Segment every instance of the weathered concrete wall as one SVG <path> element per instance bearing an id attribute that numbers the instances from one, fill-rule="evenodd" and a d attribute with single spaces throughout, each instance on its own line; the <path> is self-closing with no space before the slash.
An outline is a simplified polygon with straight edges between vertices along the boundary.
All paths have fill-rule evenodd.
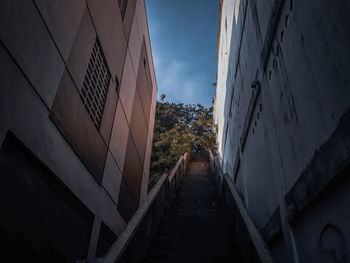
<path id="1" fill-rule="evenodd" d="M 0 230 L 10 234 L 4 240 L 4 244 L 10 240 L 31 251 L 43 249 L 49 254 L 60 253 L 59 262 L 72 262 L 79 259 L 93 258 L 97 255 L 106 253 L 106 249 L 125 228 L 130 217 L 146 197 L 149 171 L 157 89 L 144 0 L 128 0 L 123 18 L 117 1 L 112 0 L 16 1 L 5 0 L 0 2 L 0 151 L 1 177 L 18 178 L 26 174 L 29 179 L 20 181 L 21 185 L 7 185 L 16 196 L 13 204 L 23 204 L 17 208 L 17 216 L 21 221 L 0 221 Z M 32 205 L 31 195 L 25 191 L 45 186 L 53 195 L 46 200 L 37 200 L 39 207 L 47 202 L 57 205 L 55 225 L 40 224 L 40 218 L 50 218 L 51 209 L 42 209 L 42 215 L 35 215 L 31 218 L 26 218 L 25 199 Z M 66 233 L 74 233 L 74 228 L 64 229 L 64 221 L 69 221 L 74 213 L 86 220 L 88 227 L 81 233 L 82 253 L 68 255 L 59 244 L 55 251 L 55 243 L 74 241 Z M 84 98 L 86 83 L 93 82 L 97 84 L 89 91 L 94 97 L 90 105 Z M 1 199 L 2 214 L 11 219 L 11 210 L 4 203 L 11 203 L 11 197 Z M 57 228 L 57 240 L 48 240 L 47 230 Z M 95 106 L 95 112 L 100 112 L 100 122 L 94 122 L 92 112 Z M 39 170 L 45 183 L 33 176 Z M 96 86 L 106 88 L 106 95 L 96 90 Z M 15 235 L 24 236 L 23 240 L 16 239 Z M 15 224 L 22 224 L 27 230 L 20 228 Z M 96 47 L 101 55 L 95 57 Z M 98 61 L 98 65 L 93 69 L 89 68 Z M 1 254 L 8 253 L 4 246 Z M 44 188 L 38 193 L 48 193 Z M 15 191 L 23 187 L 23 193 Z M 126 154 L 133 151 L 132 158 Z M 39 228 L 32 233 L 28 230 Z M 129 167 L 139 167 L 135 171 Z M 74 246 L 80 246 L 77 240 Z M 24 246 L 26 237 L 29 241 Z M 42 236 L 34 234 L 41 232 Z M 14 250 L 10 254 L 19 252 Z"/>
<path id="2" fill-rule="evenodd" d="M 348 72 L 350 68 L 349 62 L 350 26 L 349 12 L 350 4 L 344 1 L 315 1 L 269 0 L 261 1 L 240 1 L 240 6 L 237 23 L 233 21 L 226 85 L 217 85 L 217 94 L 225 93 L 225 96 L 216 96 L 216 105 L 224 105 L 224 112 L 216 111 L 216 119 L 220 119 L 218 140 L 220 148 L 219 152 L 222 162 L 223 172 L 230 175 L 243 199 L 247 208 L 257 227 L 261 229 L 271 246 L 277 259 L 282 262 L 289 256 L 295 263 L 298 257 L 301 262 L 310 262 L 306 254 L 319 254 L 321 262 L 326 262 L 326 258 L 321 255 L 331 255 L 332 249 L 324 249 L 317 243 L 327 222 L 336 228 L 330 231 L 340 233 L 337 240 L 343 240 L 335 250 L 341 250 L 349 257 L 348 247 L 342 250 L 342 246 L 349 243 L 348 227 L 335 219 L 350 219 L 340 211 L 346 209 L 349 203 L 334 201 L 342 195 L 342 200 L 347 200 L 348 194 L 339 185 L 332 202 L 322 191 L 342 173 L 349 163 L 350 152 L 348 147 L 350 94 Z M 333 219 L 326 219 L 325 211 L 335 206 L 338 212 L 333 214 Z M 311 204 L 315 198 L 321 198 L 317 206 L 311 208 Z M 307 223 L 315 226 L 314 231 L 305 231 Z M 222 67 L 227 65 L 219 59 L 218 76 Z M 279 233 L 283 232 L 283 238 L 278 238 Z M 311 248 L 311 243 L 316 244 Z"/>

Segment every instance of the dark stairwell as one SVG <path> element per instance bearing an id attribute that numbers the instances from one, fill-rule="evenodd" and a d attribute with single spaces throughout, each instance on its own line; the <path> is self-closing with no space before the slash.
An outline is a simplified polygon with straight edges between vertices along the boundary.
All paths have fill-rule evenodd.
<path id="1" fill-rule="evenodd" d="M 233 235 L 230 217 L 229 213 L 222 206 L 223 203 L 215 185 L 215 179 L 210 170 L 210 166 L 209 157 L 204 154 L 193 154 L 190 161 L 187 172 L 183 179 L 173 203 L 169 209 L 164 215 L 145 262 L 149 263 L 166 262 L 243 262 L 240 251 Z"/>
<path id="2" fill-rule="evenodd" d="M 145 201 L 133 216 L 124 232 L 119 237 L 102 260 L 105 263 L 112 263 L 116 262 L 127 263 L 144 262 L 142 263 L 199 262 L 203 263 L 210 262 L 251 262 L 272 263 L 270 252 L 250 218 L 228 175 L 222 173 L 218 159 L 214 156 L 203 153 L 190 154 L 186 154 L 180 158 L 170 174 L 164 174 L 153 188 Z"/>

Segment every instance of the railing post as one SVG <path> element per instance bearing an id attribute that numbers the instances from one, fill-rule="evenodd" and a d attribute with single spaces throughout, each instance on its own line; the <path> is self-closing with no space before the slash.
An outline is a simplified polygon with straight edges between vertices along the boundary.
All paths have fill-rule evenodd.
<path id="1" fill-rule="evenodd" d="M 224 196 L 225 200 L 231 200 L 233 203 L 236 211 L 234 213 L 238 215 L 235 216 L 235 220 L 239 220 L 240 224 L 238 231 L 245 232 L 240 236 L 244 237 L 241 242 L 247 242 L 255 248 L 256 252 L 256 256 L 254 259 L 249 257 L 253 256 L 249 254 L 248 258 L 258 262 L 265 263 L 273 263 L 273 260 L 270 254 L 270 252 L 265 242 L 256 228 L 247 211 L 237 192 L 233 183 L 229 175 L 227 174 L 224 175 L 221 169 L 220 165 L 216 156 L 214 157 L 210 151 L 210 158 L 212 169 L 219 184 L 220 193 Z M 252 253 L 250 250 L 248 253 Z M 249 262 L 253 262 L 250 259 Z M 246 246 L 249 247 L 249 245 Z"/>
<path id="2" fill-rule="evenodd" d="M 123 232 L 114 243 L 105 256 L 103 260 L 103 263 L 126 262 L 138 262 L 144 256 L 145 251 L 148 247 L 157 228 L 164 211 L 169 205 L 172 199 L 175 195 L 176 190 L 180 182 L 186 171 L 189 153 L 187 153 L 180 157 L 176 165 L 170 174 L 163 174 L 146 198 L 145 202 L 141 205 L 132 218 Z"/>

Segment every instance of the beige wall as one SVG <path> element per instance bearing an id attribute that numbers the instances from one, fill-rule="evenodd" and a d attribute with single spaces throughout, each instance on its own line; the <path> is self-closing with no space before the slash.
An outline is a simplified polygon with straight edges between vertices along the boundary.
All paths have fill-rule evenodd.
<path id="1" fill-rule="evenodd" d="M 107 240 L 115 239 L 124 229 L 128 220 L 146 196 L 153 134 L 154 116 L 157 90 L 144 1 L 140 0 L 128 0 L 125 16 L 122 20 L 117 0 L 12 1 L 8 0 L 0 3 L 0 58 L 2 69 L 0 76 L 0 145 L 4 142 L 10 146 L 9 134 L 13 135 L 24 148 L 30 152 L 37 163 L 45 166 L 50 173 L 50 180 L 57 180 L 73 194 L 93 216 L 91 227 L 91 239 L 87 240 L 89 248 L 89 257 L 94 257 L 95 251 L 103 251 L 105 244 L 98 238 L 100 226 Z M 110 77 L 100 125 L 97 129 L 83 103 L 83 87 L 93 50 L 98 41 L 103 59 L 99 64 L 106 68 Z M 1 162 L 1 169 L 5 170 L 13 164 Z M 0 147 L 7 157 L 7 147 Z M 5 222 L 0 222 L 0 227 L 7 228 Z M 16 186 L 12 186 L 15 193 Z M 64 234 L 60 240 L 64 240 Z"/>

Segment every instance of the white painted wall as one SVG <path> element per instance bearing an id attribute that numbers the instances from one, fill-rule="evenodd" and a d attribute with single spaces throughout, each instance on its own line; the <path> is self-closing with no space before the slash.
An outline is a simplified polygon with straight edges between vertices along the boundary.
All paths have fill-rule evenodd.
<path id="1" fill-rule="evenodd" d="M 276 33 L 272 38 L 272 46 L 265 70 L 262 66 L 261 56 L 268 30 L 274 0 L 242 0 L 240 1 L 223 1 L 221 17 L 218 62 L 217 87 L 214 113 L 215 121 L 218 126 L 218 154 L 221 159 L 223 172 L 228 173 L 235 182 L 236 187 L 243 197 L 249 213 L 258 228 L 262 228 L 267 224 L 278 207 L 283 205 L 284 196 L 293 188 L 309 166 L 316 154 L 326 151 L 323 146 L 333 140 L 334 131 L 341 134 L 345 128 L 340 123 L 350 111 L 350 96 L 348 72 L 350 68 L 349 58 L 350 33 L 349 20 L 346 13 L 350 11 L 350 4 L 336 2 L 312 0 L 306 3 L 298 1 L 285 0 L 281 10 Z M 248 107 L 252 92 L 251 83 L 257 79 L 261 84 L 261 95 L 258 100 L 247 135 L 245 147 L 241 150 L 241 140 L 245 121 L 248 117 Z M 336 162 L 348 153 L 347 146 L 335 146 L 342 155 L 325 155 L 324 162 Z M 323 216 L 322 211 L 326 211 L 326 203 L 315 210 L 312 219 L 320 232 L 323 226 L 318 219 Z M 285 239 L 293 238 L 294 232 L 296 236 L 303 236 L 304 223 L 300 221 L 298 227 L 290 226 L 290 236 Z M 299 238 L 297 245 L 302 248 L 301 258 L 305 256 L 309 248 L 303 238 Z M 240 168 L 236 179 L 234 175 L 235 162 L 240 158 Z M 339 210 L 346 209 L 344 204 L 333 203 Z M 316 235 L 308 235 L 305 239 L 312 240 Z M 342 218 L 340 214 L 334 214 L 334 218 Z M 337 173 L 328 167 L 329 173 Z M 349 137 L 343 133 L 344 141 Z M 285 219 L 286 225 L 290 223 Z M 315 174 L 320 172 L 316 169 Z"/>
<path id="2" fill-rule="evenodd" d="M 215 109 L 214 116 L 215 122 L 218 126 L 218 133 L 217 137 L 218 143 L 218 148 L 219 154 L 222 154 L 222 141 L 224 121 L 225 120 L 224 113 L 224 104 L 226 96 L 226 82 L 228 70 L 228 65 L 230 53 L 231 38 L 233 21 L 235 20 L 235 13 L 233 12 L 235 5 L 239 5 L 240 0 L 223 0 L 221 12 L 222 12 L 221 17 L 222 15 L 220 26 L 219 24 L 220 36 L 218 42 L 219 47 L 218 50 L 218 65 L 217 82 L 217 86 L 215 102 Z"/>

